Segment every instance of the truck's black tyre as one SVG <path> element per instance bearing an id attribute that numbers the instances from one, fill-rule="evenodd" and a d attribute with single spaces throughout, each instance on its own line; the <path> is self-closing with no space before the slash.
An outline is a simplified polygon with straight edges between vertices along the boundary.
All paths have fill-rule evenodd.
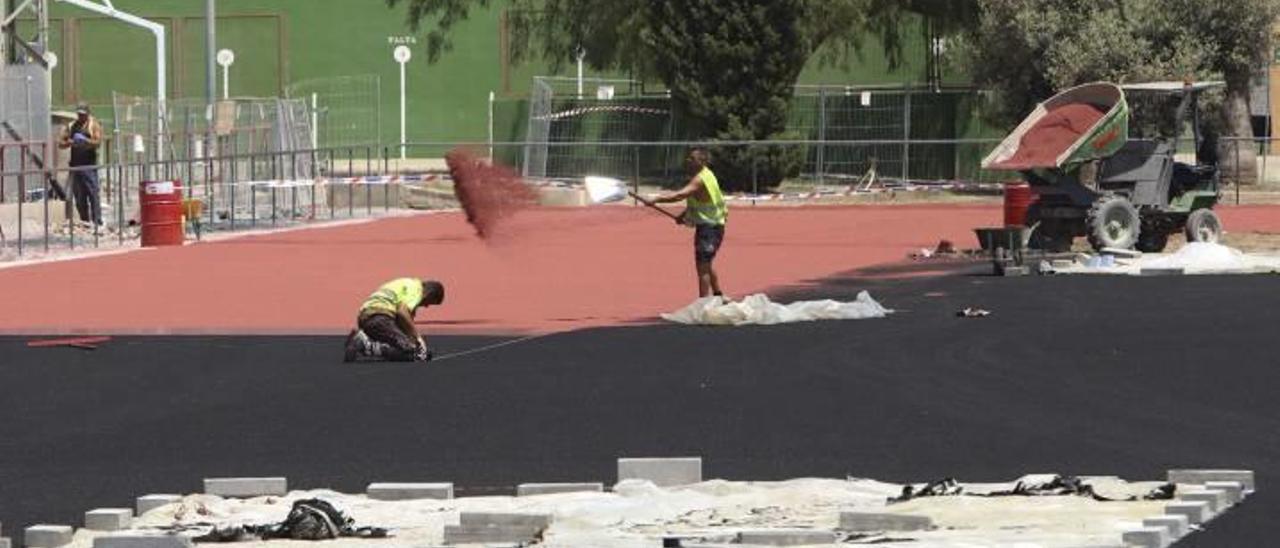
<path id="1" fill-rule="evenodd" d="M 1192 212 L 1188 217 L 1185 228 L 1185 234 L 1188 242 L 1200 242 L 1217 243 L 1221 237 L 1222 225 L 1218 216 L 1211 209 L 1199 209 Z"/>
<path id="2" fill-rule="evenodd" d="M 1108 194 L 1100 197 L 1090 207 L 1087 218 L 1087 235 L 1089 243 L 1097 250 L 1109 248 L 1131 249 L 1138 242 L 1141 231 L 1141 223 L 1138 211 L 1128 199 L 1121 195 Z"/>

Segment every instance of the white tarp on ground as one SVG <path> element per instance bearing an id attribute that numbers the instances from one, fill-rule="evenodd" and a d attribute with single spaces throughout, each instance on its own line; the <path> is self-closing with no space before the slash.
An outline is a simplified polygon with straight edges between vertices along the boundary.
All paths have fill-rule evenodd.
<path id="1" fill-rule="evenodd" d="M 315 545 L 330 548 L 391 548 L 442 545 L 444 526 L 459 524 L 460 512 L 494 512 L 552 514 L 553 522 L 540 545 L 549 548 L 650 548 L 660 545 L 662 536 L 677 535 L 705 539 L 705 543 L 730 547 L 731 540 L 740 530 L 795 529 L 837 530 L 841 511 L 907 514 L 930 517 L 935 529 L 891 534 L 893 541 L 874 534 L 851 543 L 904 548 L 955 548 L 1033 546 L 1043 548 L 1120 545 L 1121 531 L 1141 526 L 1142 519 L 1163 515 L 1165 501 L 1101 502 L 1079 495 L 982 497 L 946 496 L 921 498 L 897 504 L 887 504 L 886 499 L 901 493 L 902 485 L 863 479 L 809 479 L 774 482 L 709 481 L 684 487 L 660 488 L 647 481 L 629 480 L 615 486 L 612 492 L 574 493 L 521 497 L 493 496 L 437 500 L 382 501 L 324 490 L 292 492 L 284 497 L 225 499 L 210 495 L 189 495 L 178 503 L 159 507 L 134 520 L 134 533 L 185 527 L 184 535 L 196 536 L 216 525 L 273 523 L 283 520 L 294 500 L 317 497 L 330 501 L 354 519 L 357 526 L 393 527 L 391 539 L 345 539 L 310 543 L 285 540 L 239 542 L 222 545 L 231 548 L 262 548 Z M 1087 479 L 1102 494 L 1113 497 L 1141 496 L 1161 482 L 1126 482 L 1117 478 Z M 90 548 L 95 537 L 105 533 L 79 529 L 70 548 Z M 1013 488 L 1013 484 L 965 484 L 965 492 L 978 494 Z M 825 546 L 851 546 L 850 541 Z"/>
<path id="2" fill-rule="evenodd" d="M 1245 253 L 1218 243 L 1193 242 L 1185 245 L 1173 253 L 1147 254 L 1132 258 L 1114 257 L 1114 265 L 1100 267 L 1077 263 L 1068 267 L 1052 269 L 1055 273 L 1068 274 L 1110 274 L 1137 275 L 1146 270 L 1163 270 L 1180 269 L 1186 274 L 1246 274 L 1280 272 L 1280 256 L 1273 254 Z"/>
<path id="3" fill-rule="evenodd" d="M 764 294 L 754 294 L 736 302 L 719 297 L 702 298 L 677 311 L 660 315 L 663 319 L 677 323 L 693 325 L 746 325 L 753 324 L 766 325 L 806 321 L 880 318 L 892 313 L 871 297 L 866 291 L 861 291 L 853 302 L 844 302 L 832 300 L 800 301 L 784 305 L 773 302 Z"/>
<path id="4" fill-rule="evenodd" d="M 1240 251 L 1217 243 L 1193 242 L 1187 244 L 1174 253 L 1161 256 L 1144 256 L 1138 262 L 1142 268 L 1158 268 L 1162 269 L 1181 268 L 1187 271 L 1237 271 L 1251 268 L 1256 262 Z"/>

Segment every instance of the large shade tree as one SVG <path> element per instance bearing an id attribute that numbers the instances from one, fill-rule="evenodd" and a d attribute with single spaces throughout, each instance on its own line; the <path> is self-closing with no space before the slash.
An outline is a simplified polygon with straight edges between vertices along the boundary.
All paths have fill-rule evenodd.
<path id="1" fill-rule="evenodd" d="M 674 105 L 688 119 L 687 136 L 694 139 L 757 140 L 786 138 L 787 108 L 801 70 L 812 58 L 827 63 L 843 63 L 859 55 L 865 36 L 880 38 L 894 66 L 901 60 L 903 38 L 900 32 L 902 17 L 918 12 L 956 23 L 973 19 L 975 0 L 780 0 L 763 3 L 755 0 L 510 0 L 504 3 L 510 10 L 513 60 L 540 59 L 557 68 L 583 53 L 585 63 L 597 70 L 623 70 L 660 79 L 671 89 Z M 801 150 L 797 147 L 719 147 L 717 166 L 729 187 L 746 187 L 755 176 L 762 187 L 772 187 L 799 168 Z M 450 32 L 476 8 L 488 8 L 494 0 L 386 0 L 391 5 L 407 5 L 409 26 L 425 33 L 428 57 L 433 60 L 451 47 Z"/>
<path id="2" fill-rule="evenodd" d="M 959 59 L 976 84 L 993 92 L 992 120 L 1005 126 L 1015 123 L 1038 103 L 1065 88 L 1092 81 L 1135 82 L 1145 80 L 1223 79 L 1226 84 L 1225 97 L 1214 123 L 1224 135 L 1244 139 L 1252 136 L 1248 103 L 1252 78 L 1269 59 L 1278 0 L 978 0 L 976 21 L 964 32 Z M 1229 178 L 1248 184 L 1256 179 L 1253 148 L 1224 141 L 1224 171 Z"/>

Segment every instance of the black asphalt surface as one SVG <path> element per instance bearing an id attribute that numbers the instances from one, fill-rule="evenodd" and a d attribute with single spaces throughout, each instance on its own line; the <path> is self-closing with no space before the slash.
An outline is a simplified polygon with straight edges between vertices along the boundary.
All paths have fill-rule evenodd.
<path id="1" fill-rule="evenodd" d="M 1258 472 L 1259 493 L 1178 547 L 1268 547 L 1280 524 L 1280 277 L 1087 277 L 1007 278 L 961 276 L 880 282 L 838 277 L 776 296 L 850 298 L 862 288 L 900 312 L 888 319 L 733 328 L 652 325 L 587 330 L 544 337 L 422 366 L 340 363 L 341 339 L 321 337 L 120 337 L 94 351 L 65 348 L 30 349 L 18 338 L 0 339 L 0 517 L 9 536 L 36 522 L 80 524 L 85 509 L 132 505 L 136 496 L 156 492 L 198 492 L 203 477 L 283 475 L 293 488 L 329 487 L 358 493 L 371 481 L 454 481 L 461 495 L 509 492 L 517 483 L 543 481 L 614 481 L 616 457 L 702 455 L 707 477 L 755 480 L 848 475 L 892 481 L 924 481 L 950 476 L 966 481 L 1008 480 L 1026 473 L 1109 474 L 1140 480 L 1162 479 L 1167 468 L 1250 468 Z M 479 347 L 500 339 L 435 337 L 439 355 Z M 954 312 L 968 305 L 992 310 L 992 317 L 959 319 Z"/>

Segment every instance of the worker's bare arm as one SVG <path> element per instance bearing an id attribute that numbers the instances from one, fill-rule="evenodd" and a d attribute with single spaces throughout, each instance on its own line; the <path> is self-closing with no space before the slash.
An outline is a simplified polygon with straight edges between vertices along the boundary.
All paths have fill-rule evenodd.
<path id="1" fill-rule="evenodd" d="M 684 200 L 692 196 L 701 191 L 705 188 L 701 178 L 695 175 L 683 188 L 673 192 L 660 193 L 653 201 L 657 203 L 666 203 Z"/>

